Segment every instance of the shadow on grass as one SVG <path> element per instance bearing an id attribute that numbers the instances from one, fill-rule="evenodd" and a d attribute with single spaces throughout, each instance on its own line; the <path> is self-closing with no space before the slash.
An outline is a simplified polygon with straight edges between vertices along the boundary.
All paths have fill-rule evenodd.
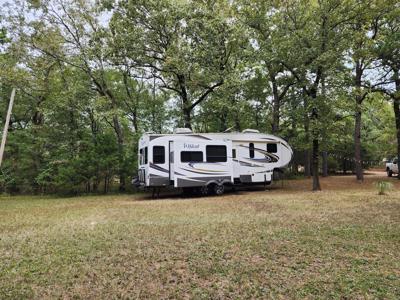
<path id="1" fill-rule="evenodd" d="M 140 201 L 163 200 L 167 199 L 172 200 L 182 200 L 203 199 L 207 199 L 211 197 L 219 197 L 211 194 L 206 196 L 198 193 L 185 193 L 180 189 L 167 188 L 161 188 L 158 196 L 157 193 L 153 196 L 153 194 L 151 190 L 142 193 L 140 196 L 136 197 L 134 201 Z M 222 198 L 225 196 L 236 195 L 244 195 L 253 192 L 268 192 L 268 191 L 280 189 L 280 184 L 275 185 L 270 185 L 266 187 L 258 185 L 243 186 L 227 187 L 225 190 L 224 195 L 219 196 Z"/>

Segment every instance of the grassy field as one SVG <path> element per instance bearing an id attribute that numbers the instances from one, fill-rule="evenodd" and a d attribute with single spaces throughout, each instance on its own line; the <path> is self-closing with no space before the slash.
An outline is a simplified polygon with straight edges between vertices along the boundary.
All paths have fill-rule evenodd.
<path id="1" fill-rule="evenodd" d="M 387 196 L 378 196 L 373 184 L 379 176 L 369 176 L 363 184 L 356 183 L 353 177 L 332 177 L 321 182 L 325 191 L 316 193 L 309 192 L 310 183 L 306 180 L 288 181 L 268 191 L 244 191 L 220 197 L 184 199 L 180 197 L 171 197 L 159 200 L 150 200 L 139 195 L 83 197 L 74 198 L 4 197 L 0 199 L 0 298 L 237 298 L 375 298 L 400 299 L 400 184 L 394 179 L 390 179 L 396 186 Z"/>

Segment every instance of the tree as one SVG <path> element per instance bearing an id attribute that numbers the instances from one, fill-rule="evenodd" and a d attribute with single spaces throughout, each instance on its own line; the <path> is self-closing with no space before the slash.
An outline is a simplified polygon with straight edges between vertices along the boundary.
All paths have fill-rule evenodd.
<path id="1" fill-rule="evenodd" d="M 252 29 L 249 35 L 250 41 L 254 49 L 253 60 L 257 67 L 262 69 L 268 79 L 269 88 L 272 95 L 272 134 L 279 134 L 280 126 L 281 109 L 285 97 L 290 87 L 294 85 L 295 81 L 280 62 L 279 51 L 279 45 L 282 34 L 282 21 L 281 14 L 277 13 L 277 7 L 266 1 L 242 1 L 238 9 L 243 18 L 245 23 Z"/>
<path id="2" fill-rule="evenodd" d="M 99 13 L 91 2 L 81 1 L 49 1 L 44 1 L 35 9 L 42 14 L 42 20 L 38 21 L 34 21 L 27 25 L 33 29 L 33 34 L 25 36 L 25 41 L 30 47 L 43 53 L 53 58 L 60 64 L 67 64 L 83 71 L 91 80 L 94 88 L 100 96 L 108 100 L 111 120 L 109 124 L 114 130 L 118 145 L 119 164 L 120 190 L 125 190 L 126 180 L 126 175 L 124 171 L 124 155 L 125 138 L 124 133 L 118 112 L 119 105 L 119 101 L 112 87 L 114 85 L 110 81 L 110 73 L 108 70 L 108 48 L 103 46 L 107 40 L 107 31 L 101 24 L 101 17 Z M 50 36 L 53 37 L 52 43 L 47 42 Z"/>
<path id="3" fill-rule="evenodd" d="M 286 24 L 281 32 L 286 32 L 287 43 L 282 43 L 280 53 L 284 54 L 281 63 L 293 76 L 296 80 L 298 85 L 303 92 L 305 106 L 309 111 L 308 116 L 311 122 L 313 190 L 316 191 L 321 189 L 319 181 L 319 152 L 321 115 L 319 113 L 319 108 L 321 100 L 321 85 L 322 81 L 327 79 L 330 74 L 335 71 L 336 67 L 340 61 L 343 50 L 345 37 L 343 27 L 354 15 L 348 15 L 349 7 L 337 0 L 323 0 L 311 3 L 300 2 L 293 4 L 287 3 L 281 7 Z"/>
<path id="4" fill-rule="evenodd" d="M 387 12 L 384 16 L 383 23 L 381 29 L 381 33 L 377 41 L 375 52 L 381 64 L 381 72 L 385 76 L 381 76 L 382 80 L 378 80 L 372 87 L 373 90 L 380 91 L 388 95 L 393 102 L 393 107 L 395 118 L 397 145 L 397 157 L 400 157 L 400 5 L 395 1 L 385 1 L 386 8 Z M 398 178 L 400 179 L 400 174 L 398 174 Z"/>
<path id="5" fill-rule="evenodd" d="M 173 1 L 167 0 L 153 1 L 120 1 L 115 7 L 106 2 L 105 6 L 113 10 L 113 15 L 110 25 L 115 45 L 115 55 L 117 59 L 128 59 L 132 67 L 144 69 L 150 78 L 155 77 L 161 88 L 173 92 L 179 97 L 183 120 L 183 127 L 192 128 L 192 111 L 226 81 L 226 77 L 233 71 L 237 63 L 236 56 L 242 44 L 240 28 L 233 17 L 230 5 L 224 1 L 211 2 L 205 1 Z"/>
<path id="6" fill-rule="evenodd" d="M 355 2 L 355 7 L 356 15 L 354 20 L 349 23 L 352 40 L 352 47 L 349 49 L 351 58 L 351 63 L 353 67 L 353 91 L 355 102 L 354 146 L 355 171 L 357 180 L 363 181 L 363 167 L 361 151 L 362 104 L 370 92 L 370 89 L 364 87 L 367 80 L 366 75 L 372 71 L 376 58 L 372 52 L 373 42 L 377 37 L 381 19 L 383 15 L 381 8 L 376 1 L 368 1 L 366 2 Z"/>

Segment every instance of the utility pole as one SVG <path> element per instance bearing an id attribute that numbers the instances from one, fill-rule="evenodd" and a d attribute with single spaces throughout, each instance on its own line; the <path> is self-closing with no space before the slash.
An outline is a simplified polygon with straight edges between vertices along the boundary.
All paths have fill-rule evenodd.
<path id="1" fill-rule="evenodd" d="M 11 115 L 13 105 L 15 94 L 15 88 L 13 88 L 10 99 L 8 110 L 4 127 L 3 132 L 1 144 L 0 149 L 0 168 L 2 163 L 6 140 L 8 131 L 9 123 Z"/>

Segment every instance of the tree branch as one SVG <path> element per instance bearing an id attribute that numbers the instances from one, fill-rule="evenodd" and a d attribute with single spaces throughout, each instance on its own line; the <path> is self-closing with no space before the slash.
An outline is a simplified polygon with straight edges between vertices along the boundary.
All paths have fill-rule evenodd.
<path id="1" fill-rule="evenodd" d="M 195 107 L 205 99 L 208 95 L 209 94 L 216 88 L 222 85 L 224 81 L 222 79 L 215 84 L 207 89 L 198 99 L 198 100 L 193 103 L 190 107 L 192 110 Z"/>

